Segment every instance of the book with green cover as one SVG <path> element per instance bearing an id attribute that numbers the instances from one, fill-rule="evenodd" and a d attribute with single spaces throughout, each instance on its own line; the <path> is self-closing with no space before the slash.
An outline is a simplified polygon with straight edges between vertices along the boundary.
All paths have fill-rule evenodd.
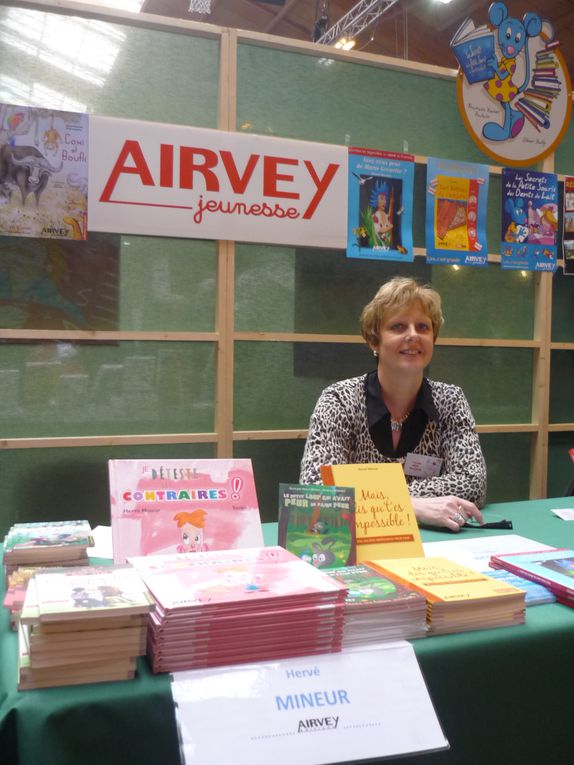
<path id="1" fill-rule="evenodd" d="M 279 511 L 278 544 L 318 568 L 346 566 L 354 564 L 356 559 L 355 546 L 355 516 L 354 489 L 349 487 L 293 484 L 279 484 Z"/>
<path id="2" fill-rule="evenodd" d="M 352 607 L 372 604 L 395 603 L 400 600 L 406 603 L 419 603 L 426 607 L 426 599 L 420 594 L 404 586 L 366 565 L 359 564 L 325 571 L 328 575 L 344 584 L 348 589 L 345 605 Z"/>
<path id="3" fill-rule="evenodd" d="M 89 522 L 85 520 L 20 523 L 14 524 L 9 530 L 4 541 L 4 557 L 5 563 L 25 563 L 35 561 L 47 561 L 51 559 L 69 559 L 85 557 L 85 550 L 94 544 Z"/>

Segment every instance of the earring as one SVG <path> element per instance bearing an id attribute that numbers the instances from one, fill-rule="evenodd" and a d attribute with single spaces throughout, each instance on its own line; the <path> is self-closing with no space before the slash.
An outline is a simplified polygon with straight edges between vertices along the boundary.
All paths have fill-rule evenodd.
<path id="1" fill-rule="evenodd" d="M 376 358 L 378 358 L 378 352 L 375 350 L 373 350 L 373 356 Z"/>

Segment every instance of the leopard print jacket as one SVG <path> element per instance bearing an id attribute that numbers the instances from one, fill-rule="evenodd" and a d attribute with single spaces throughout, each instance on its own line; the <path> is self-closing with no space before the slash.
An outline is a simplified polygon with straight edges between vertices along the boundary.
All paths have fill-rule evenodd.
<path id="1" fill-rule="evenodd" d="M 429 420 L 414 453 L 440 457 L 443 461 L 441 475 L 424 479 L 406 476 L 410 492 L 413 496 L 424 497 L 453 495 L 474 502 L 479 508 L 484 504 L 486 492 L 486 468 L 470 407 L 461 389 L 457 386 L 429 380 L 434 404 L 439 415 L 439 421 Z M 321 484 L 320 466 L 328 464 L 403 462 L 400 458 L 386 457 L 377 449 L 371 438 L 368 427 L 365 388 L 365 375 L 333 383 L 322 392 L 312 415 L 301 467 L 300 483 Z"/>

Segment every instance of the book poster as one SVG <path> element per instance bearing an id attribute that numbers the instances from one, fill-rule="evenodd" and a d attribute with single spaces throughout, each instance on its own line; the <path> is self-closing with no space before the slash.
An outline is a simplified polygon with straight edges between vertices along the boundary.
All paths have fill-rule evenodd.
<path id="1" fill-rule="evenodd" d="M 476 24 L 468 17 L 455 33 L 450 43 L 452 51 L 460 67 L 457 88 L 459 110 L 470 136 L 480 149 L 497 161 L 514 166 L 532 165 L 549 155 L 561 141 L 569 124 L 571 114 L 570 79 L 552 23 L 526 6 L 520 17 L 511 17 L 505 2 L 491 3 L 483 23 Z"/>
<path id="2" fill-rule="evenodd" d="M 115 234 L 91 233 L 88 241 L 69 241 L 31 237 L 0 236 L 0 327 L 14 329 L 50 329 L 117 330 L 118 320 L 119 267 L 120 237 Z"/>
<path id="3" fill-rule="evenodd" d="M 427 263 L 449 265 L 454 264 L 485 267 L 488 263 L 486 229 L 486 221 L 489 173 L 486 165 L 446 160 L 429 157 L 427 165 L 426 222 L 426 237 Z"/>
<path id="4" fill-rule="evenodd" d="M 557 266 L 558 196 L 557 178 L 555 174 L 525 170 L 502 168 L 502 226 L 501 265 L 503 269 L 513 269 L 537 271 L 554 271 Z"/>
<path id="5" fill-rule="evenodd" d="M 570 176 L 566 176 L 564 180 L 564 198 L 563 235 L 563 270 L 565 275 L 574 275 L 574 177 Z"/>
<path id="6" fill-rule="evenodd" d="M 355 563 L 355 493 L 353 488 L 330 486 L 291 484 L 279 484 L 279 511 L 278 544 L 317 568 L 348 566 Z"/>
<path id="7" fill-rule="evenodd" d="M 88 115 L 40 108 L 0 104 L 0 233 L 19 236 L 86 240 L 87 234 L 88 171 L 87 166 L 88 138 Z"/>
<path id="8" fill-rule="evenodd" d="M 414 156 L 352 147 L 349 151 L 349 168 L 347 257 L 412 262 L 414 255 L 413 251 L 412 220 L 414 175 Z"/>

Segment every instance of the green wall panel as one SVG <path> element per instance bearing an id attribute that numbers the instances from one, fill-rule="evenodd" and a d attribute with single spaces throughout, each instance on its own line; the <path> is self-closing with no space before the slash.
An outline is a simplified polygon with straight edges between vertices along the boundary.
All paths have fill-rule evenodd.
<path id="1" fill-rule="evenodd" d="M 236 266 L 236 329 L 246 331 L 273 331 L 334 334 L 360 334 L 360 313 L 382 283 L 396 275 L 407 275 L 432 284 L 442 296 L 445 325 L 442 331 L 444 337 L 471 337 L 533 339 L 533 323 L 534 278 L 531 272 L 502 271 L 496 263 L 484 268 L 429 267 L 419 256 L 410 264 L 347 258 L 344 251 L 240 245 L 237 249 Z"/>
<path id="2" fill-rule="evenodd" d="M 195 38 L 180 34 L 25 9 L 0 7 L 0 54 L 2 58 L 2 70 L 0 74 L 0 102 L 70 110 L 133 119 L 211 127 L 217 125 L 217 104 L 219 40 Z"/>
<path id="3" fill-rule="evenodd" d="M 175 332 L 192 331 L 213 332 L 215 327 L 216 251 L 215 243 L 211 241 L 128 236 L 123 236 L 121 247 L 120 282 L 122 288 L 119 315 L 119 329 L 123 331 L 171 331 Z"/>
<path id="4" fill-rule="evenodd" d="M 235 329 L 239 331 L 270 331 L 293 332 L 295 328 L 295 266 L 296 248 L 265 245 L 255 245 L 237 244 L 235 266 Z"/>
<path id="5" fill-rule="evenodd" d="M 234 446 L 234 458 L 248 458 L 252 460 L 261 517 L 263 522 L 276 522 L 278 514 L 278 483 L 298 483 L 302 456 L 305 441 L 301 440 L 295 440 L 235 441 Z"/>
<path id="6" fill-rule="evenodd" d="M 529 472 L 531 435 L 526 433 L 512 434 L 505 434 L 480 434 L 480 440 L 487 467 L 487 502 L 492 503 L 499 502 L 529 500 Z"/>
<path id="7" fill-rule="evenodd" d="M 112 459 L 186 459 L 211 458 L 215 456 L 214 444 L 164 444 L 156 445 L 108 446 L 104 447 L 28 449 L 4 450 L 0 452 L 0 460 L 2 479 L 0 483 L 0 539 L 13 523 L 47 520 L 87 519 L 92 526 L 110 524 L 110 504 L 107 460 Z"/>
<path id="8" fill-rule="evenodd" d="M 321 390 L 335 380 L 360 374 L 374 367 L 372 355 L 366 346 L 360 345 L 254 342 L 238 342 L 236 346 L 234 427 L 238 430 L 259 429 L 294 429 L 307 428 L 310 416 Z"/>
<path id="9" fill-rule="evenodd" d="M 561 143 L 557 148 L 555 152 L 555 163 L 554 172 L 562 174 L 574 174 L 574 125 L 572 120 Z"/>
<path id="10" fill-rule="evenodd" d="M 568 453 L 570 449 L 574 448 L 574 431 L 569 432 L 554 432 L 549 434 L 548 471 L 548 486 L 547 497 L 559 497 L 564 495 L 574 478 L 574 467 Z M 559 507 L 558 503 L 555 507 Z"/>
<path id="11" fill-rule="evenodd" d="M 484 158 L 469 136 L 458 113 L 455 81 L 404 73 L 376 67 L 240 43 L 238 47 L 238 76 L 237 129 L 256 133 L 410 153 L 482 162 Z"/>
<path id="12" fill-rule="evenodd" d="M 565 276 L 562 269 L 558 269 L 553 276 L 552 311 L 552 341 L 557 342 L 574 342 L 574 275 L 569 275 Z"/>
<path id="13" fill-rule="evenodd" d="M 553 350 L 551 356 L 550 389 L 550 423 L 574 422 L 574 350 Z"/>
<path id="14" fill-rule="evenodd" d="M 532 352 L 528 349 L 465 347 L 453 347 L 445 346 L 436 348 L 429 370 L 429 378 L 459 385 L 462 387 L 471 406 L 477 424 L 488 423 L 531 423 L 531 402 Z"/>
<path id="15" fill-rule="evenodd" d="M 458 269 L 437 266 L 432 269 L 432 284 L 441 296 L 445 323 L 441 334 L 445 337 L 460 337 L 464 338 L 479 337 L 498 339 L 533 339 L 533 321 L 534 281 L 532 272 L 502 271 L 498 264 L 491 263 L 487 268 L 466 267 Z"/>
<path id="16" fill-rule="evenodd" d="M 5 438 L 84 436 L 181 432 L 211 432 L 214 427 L 214 346 L 210 343 L 119 342 L 115 343 L 79 344 L 65 343 L 3 344 L 2 349 L 2 367 L 0 371 L 0 431 Z"/>

